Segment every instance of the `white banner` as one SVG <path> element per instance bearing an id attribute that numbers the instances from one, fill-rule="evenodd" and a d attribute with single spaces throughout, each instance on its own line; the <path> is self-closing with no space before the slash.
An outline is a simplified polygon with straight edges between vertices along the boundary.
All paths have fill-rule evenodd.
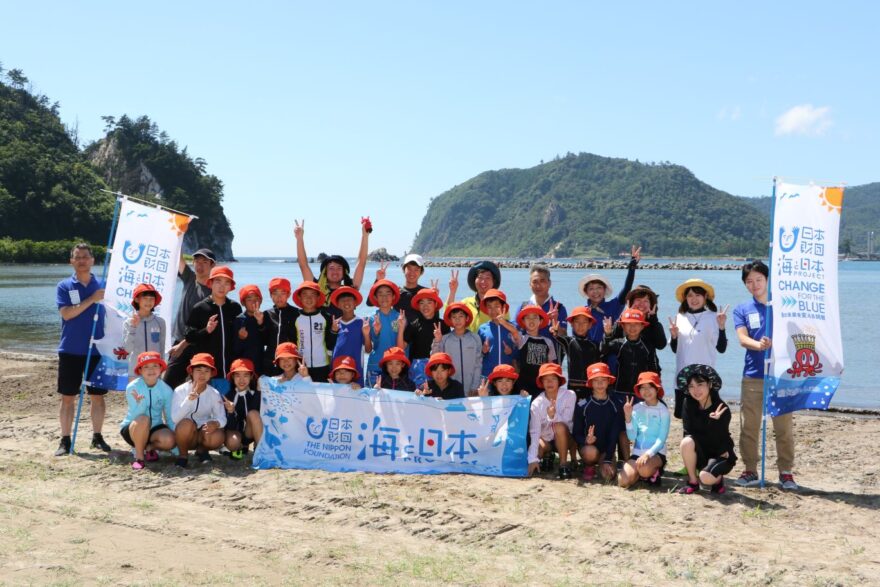
<path id="1" fill-rule="evenodd" d="M 767 412 L 774 416 L 806 408 L 826 409 L 839 385 L 844 366 L 840 326 L 838 291 L 838 255 L 839 223 L 843 200 L 843 188 L 797 185 L 778 183 L 775 190 L 775 204 L 772 230 L 773 250 L 771 264 L 770 288 L 772 316 L 772 335 L 771 368 L 768 374 L 768 389 Z"/>
<path id="2" fill-rule="evenodd" d="M 254 454 L 253 468 L 294 468 L 416 474 L 461 473 L 500 476 L 525 476 L 527 472 L 526 434 L 529 416 L 530 398 L 518 396 L 477 397 L 445 401 L 408 392 L 368 388 L 356 391 L 345 385 L 294 381 L 281 383 L 264 375 L 259 381 L 264 435 Z"/>
<path id="3" fill-rule="evenodd" d="M 166 322 L 165 355 L 171 347 L 178 266 L 183 238 L 191 217 L 124 199 L 121 205 L 106 283 L 103 303 L 106 313 L 103 338 L 94 342 L 102 358 L 91 378 L 91 384 L 104 389 L 124 390 L 128 382 L 128 354 L 123 347 L 123 323 L 135 311 L 131 304 L 133 290 L 141 283 L 153 284 L 163 298 L 155 313 Z"/>

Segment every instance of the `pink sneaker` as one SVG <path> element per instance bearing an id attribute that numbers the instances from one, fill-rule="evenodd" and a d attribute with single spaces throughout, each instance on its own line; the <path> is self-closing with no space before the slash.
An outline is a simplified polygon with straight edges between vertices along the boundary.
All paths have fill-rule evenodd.
<path id="1" fill-rule="evenodd" d="M 138 471 L 143 470 L 145 467 L 144 461 L 138 459 L 133 462 L 131 466 L 133 470 Z"/>

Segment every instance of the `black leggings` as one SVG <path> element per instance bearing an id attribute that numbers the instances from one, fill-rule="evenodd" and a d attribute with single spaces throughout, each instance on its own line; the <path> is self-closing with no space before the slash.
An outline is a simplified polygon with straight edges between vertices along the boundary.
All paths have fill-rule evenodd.
<path id="1" fill-rule="evenodd" d="M 698 466 L 701 470 L 710 474 L 715 477 L 719 477 L 727 474 L 732 470 L 736 463 L 736 458 L 728 456 L 723 458 L 711 458 L 704 460 L 699 458 Z"/>

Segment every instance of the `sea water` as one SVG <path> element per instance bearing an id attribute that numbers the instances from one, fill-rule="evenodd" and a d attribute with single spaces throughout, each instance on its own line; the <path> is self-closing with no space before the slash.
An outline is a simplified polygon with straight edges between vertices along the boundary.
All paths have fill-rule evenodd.
<path id="1" fill-rule="evenodd" d="M 839 264 L 840 312 L 845 368 L 840 387 L 831 405 L 841 407 L 880 408 L 880 385 L 875 371 L 880 353 L 880 309 L 872 296 L 880 281 L 880 262 L 861 262 L 847 261 Z M 51 354 L 56 350 L 60 332 L 60 318 L 55 303 L 55 289 L 58 282 L 73 273 L 68 265 L 0 265 L 0 350 Z M 714 286 L 718 308 L 730 304 L 726 329 L 729 343 L 726 353 L 719 355 L 716 366 L 725 383 L 722 394 L 727 400 L 738 398 L 744 351 L 739 345 L 733 326 L 733 307 L 749 298 L 738 271 L 710 270 L 697 272 L 674 270 L 637 270 L 635 284 L 646 284 L 659 294 L 658 316 L 665 327 L 679 306 L 674 296 L 675 288 L 688 278 L 699 277 Z M 288 278 L 295 285 L 302 280 L 298 266 L 289 259 L 273 258 L 247 258 L 231 264 L 238 287 L 253 283 L 263 289 L 264 309 L 271 304 L 266 288 L 269 280 L 277 276 Z M 578 281 L 589 271 L 556 269 L 552 271 L 551 294 L 569 309 L 586 302 L 578 292 Z M 503 269 L 501 287 L 514 309 L 530 296 L 527 269 Z M 431 280 L 439 280 L 441 295 L 444 301 L 449 290 L 450 268 L 427 268 L 420 282 L 427 287 Z M 659 353 L 664 386 L 670 391 L 674 386 L 675 357 L 668 347 Z M 625 279 L 625 270 L 602 271 L 618 292 Z M 366 269 L 362 291 L 365 295 L 380 265 L 370 262 Z M 460 268 L 458 299 L 472 294 L 467 285 L 467 268 Z M 398 283 L 404 282 L 399 264 L 391 264 L 386 276 Z M 730 260 L 706 260 L 694 259 L 689 261 L 723 264 L 736 263 Z M 364 316 L 376 311 L 363 304 L 357 314 Z M 102 266 L 95 266 L 95 274 L 100 277 Z M 642 263 L 659 262 L 663 260 L 644 259 Z"/>

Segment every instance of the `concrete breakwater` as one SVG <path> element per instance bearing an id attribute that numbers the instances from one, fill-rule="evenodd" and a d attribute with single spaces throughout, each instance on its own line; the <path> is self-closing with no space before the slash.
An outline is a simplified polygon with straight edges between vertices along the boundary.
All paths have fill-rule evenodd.
<path id="1" fill-rule="evenodd" d="M 550 260 L 543 261 L 517 260 L 505 260 L 497 261 L 490 259 L 503 269 L 527 269 L 534 263 L 540 263 L 551 269 L 598 270 L 627 269 L 629 261 L 605 261 L 589 260 L 574 262 L 558 262 Z M 671 270 L 694 271 L 719 270 L 741 270 L 741 264 L 719 264 L 669 261 L 658 263 L 639 263 L 638 270 Z M 467 268 L 479 261 L 462 259 L 436 261 L 425 259 L 425 266 L 430 267 Z"/>

